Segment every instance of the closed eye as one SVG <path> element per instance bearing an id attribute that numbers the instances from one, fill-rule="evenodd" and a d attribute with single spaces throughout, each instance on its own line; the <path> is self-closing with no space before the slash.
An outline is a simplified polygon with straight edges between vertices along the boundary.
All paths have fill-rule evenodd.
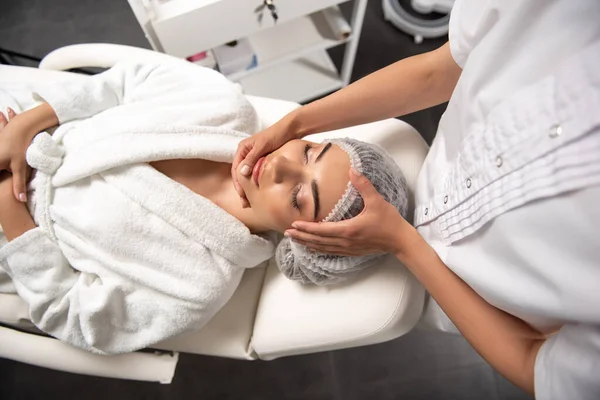
<path id="1" fill-rule="evenodd" d="M 309 144 L 306 144 L 305 148 L 304 149 L 304 153 L 305 163 L 308 164 L 308 151 L 313 147 Z"/>
<path id="2" fill-rule="evenodd" d="M 298 210 L 300 210 L 300 207 L 297 198 L 299 192 L 301 188 L 301 186 L 299 185 L 294 188 L 294 189 L 292 193 L 292 199 L 291 203 L 294 208 Z"/>
<path id="3" fill-rule="evenodd" d="M 300 210 L 300 206 L 297 198 L 301 188 L 300 184 L 293 189 L 291 203 L 292 205 L 295 209 Z M 313 147 L 309 144 L 306 144 L 304 148 L 303 153 L 305 161 L 305 164 L 308 164 L 309 160 L 308 151 Z"/>

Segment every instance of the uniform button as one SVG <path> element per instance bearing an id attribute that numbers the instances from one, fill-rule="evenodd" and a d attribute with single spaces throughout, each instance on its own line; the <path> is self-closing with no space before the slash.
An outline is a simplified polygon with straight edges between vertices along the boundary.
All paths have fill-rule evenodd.
<path id="1" fill-rule="evenodd" d="M 444 196 L 444 200 L 443 201 L 445 205 L 448 201 L 448 196 L 446 196 L 448 195 Z"/>
<path id="2" fill-rule="evenodd" d="M 549 135 L 551 138 L 555 138 L 561 135 L 563 130 L 561 125 L 556 125 L 551 128 Z"/>
<path id="3" fill-rule="evenodd" d="M 424 213 L 426 215 L 428 215 L 428 208 L 425 208 Z"/>
<path id="4" fill-rule="evenodd" d="M 496 165 L 499 169 L 503 164 L 503 160 L 499 155 L 496 159 Z"/>
<path id="5" fill-rule="evenodd" d="M 470 178 L 467 178 L 466 183 L 466 187 L 469 188 L 470 188 L 472 183 Z"/>

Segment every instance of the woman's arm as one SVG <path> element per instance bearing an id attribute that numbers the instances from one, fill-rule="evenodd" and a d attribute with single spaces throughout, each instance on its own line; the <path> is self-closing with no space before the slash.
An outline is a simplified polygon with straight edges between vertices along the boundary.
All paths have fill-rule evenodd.
<path id="1" fill-rule="evenodd" d="M 0 224 L 9 242 L 20 236 L 24 233 L 36 227 L 36 226 L 27 209 L 26 204 L 14 199 L 12 188 L 12 178 L 8 173 L 4 172 L 0 174 Z"/>
<path id="2" fill-rule="evenodd" d="M 59 122 L 54 111 L 46 102 L 36 107 L 23 113 L 18 115 L 9 107 L 5 116 L 4 112 L 0 112 L 0 172 L 5 171 L 10 171 L 12 175 L 14 197 L 22 202 L 26 202 L 26 184 L 30 170 L 26 161 L 26 151 L 34 137 L 40 132 L 54 126 Z"/>
<path id="3" fill-rule="evenodd" d="M 321 252 L 346 255 L 357 255 L 386 252 L 393 253 L 412 272 L 445 312 L 459 330 L 480 355 L 511 382 L 530 393 L 534 393 L 534 367 L 537 354 L 545 340 L 544 336 L 519 319 L 490 305 L 445 265 L 434 251 L 410 224 L 406 222 L 394 208 L 381 197 L 366 178 L 351 174 L 352 183 L 360 192 L 365 202 L 365 209 L 358 217 L 337 223 L 310 223 L 298 221 L 293 224 L 296 229 L 288 231 L 289 235 L 299 242 Z"/>
<path id="4" fill-rule="evenodd" d="M 36 135 L 40 132 L 55 126 L 58 125 L 58 119 L 54 111 L 49 104 L 43 103 L 36 107 L 16 115 L 10 119 L 10 126 L 22 132 L 26 135 L 30 143 L 33 138 Z"/>
<path id="5" fill-rule="evenodd" d="M 0 111 L 0 170 L 8 170 L 12 172 L 15 198 L 25 202 L 27 165 L 25 159 L 25 153 L 35 135 L 53 126 L 75 120 L 85 119 L 115 107 L 134 104 L 134 112 L 147 110 L 149 118 L 142 118 L 149 126 L 153 125 L 152 117 L 165 114 L 184 124 L 194 120 L 186 106 L 190 104 L 201 106 L 203 102 L 209 104 L 218 98 L 232 109 L 238 104 L 231 105 L 226 96 L 231 96 L 232 100 L 242 97 L 238 89 L 224 77 L 215 71 L 203 68 L 181 60 L 148 63 L 124 62 L 118 63 L 112 68 L 100 74 L 76 80 L 63 80 L 38 86 L 32 96 L 43 103 L 39 106 L 15 116 L 12 110 L 6 119 Z M 245 112 L 239 107 L 239 114 L 232 112 L 226 118 L 214 119 L 234 129 L 238 127 L 233 123 Z M 127 120 L 117 121 L 115 123 L 127 124 Z M 187 111 L 176 111 L 181 108 Z"/>
<path id="6" fill-rule="evenodd" d="M 0 177 L 0 223 L 10 243 L 0 247 L 0 269 L 8 273 L 20 297 L 28 303 L 30 319 L 39 328 L 50 335 L 78 347 L 97 353 L 125 353 L 137 350 L 191 329 L 206 316 L 205 302 L 188 300 L 185 295 L 177 296 L 168 291 L 174 288 L 189 293 L 194 293 L 193 284 L 185 280 L 186 274 L 166 278 L 172 281 L 164 290 L 147 286 L 126 276 L 110 273 L 104 275 L 82 272 L 73 269 L 60 248 L 41 228 L 37 227 L 28 212 L 26 205 L 14 199 L 11 188 L 11 178 L 4 172 Z M 100 271 L 108 269 L 95 257 L 86 256 L 82 261 Z M 191 253 L 189 265 L 196 265 L 197 261 Z"/>

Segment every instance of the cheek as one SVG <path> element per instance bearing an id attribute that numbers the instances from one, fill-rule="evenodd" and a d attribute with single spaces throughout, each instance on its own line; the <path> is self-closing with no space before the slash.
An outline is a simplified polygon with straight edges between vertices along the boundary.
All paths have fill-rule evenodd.
<path id="1" fill-rule="evenodd" d="M 290 227 L 293 220 L 293 215 L 290 207 L 282 198 L 281 194 L 265 192 L 256 197 L 253 207 L 256 214 L 261 220 L 262 222 L 267 224 L 269 228 L 281 232 Z"/>

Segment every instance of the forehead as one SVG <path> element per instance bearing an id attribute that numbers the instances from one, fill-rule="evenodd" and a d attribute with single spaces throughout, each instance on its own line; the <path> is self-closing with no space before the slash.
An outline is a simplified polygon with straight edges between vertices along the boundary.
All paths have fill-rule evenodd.
<path id="1" fill-rule="evenodd" d="M 327 217 L 341 198 L 345 192 L 349 181 L 349 172 L 351 164 L 348 154 L 334 143 L 331 147 L 315 165 L 315 173 L 314 177 L 317 181 L 321 206 L 321 210 L 316 220 L 321 220 Z M 320 145 L 318 149 L 314 149 L 318 155 L 324 147 L 325 143 Z"/>

